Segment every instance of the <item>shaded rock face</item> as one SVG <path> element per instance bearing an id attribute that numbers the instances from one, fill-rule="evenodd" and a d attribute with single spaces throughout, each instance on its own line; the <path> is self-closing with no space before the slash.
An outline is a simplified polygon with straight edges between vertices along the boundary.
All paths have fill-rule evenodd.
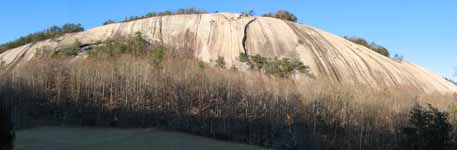
<path id="1" fill-rule="evenodd" d="M 405 61 L 399 62 L 383 56 L 365 47 L 355 44 L 340 37 L 312 27 L 273 18 L 261 17 L 245 17 L 238 14 L 220 13 L 217 14 L 180 15 L 156 17 L 123 23 L 112 24 L 95 28 L 84 32 L 68 34 L 62 37 L 26 45 L 6 51 L 0 55 L 0 61 L 4 64 L 20 64 L 28 61 L 33 58 L 40 49 L 56 49 L 78 40 L 83 44 L 94 44 L 112 38 L 120 36 L 132 36 L 136 32 L 141 32 L 144 38 L 150 42 L 157 42 L 180 50 L 189 52 L 202 61 L 211 62 L 221 56 L 226 62 L 227 66 L 243 66 L 239 59 L 240 52 L 250 55 L 260 55 L 266 57 L 295 57 L 311 68 L 311 73 L 317 77 L 324 77 L 331 80 L 356 84 L 365 84 L 377 88 L 407 86 L 426 92 L 457 92 L 457 87 L 440 76 L 424 68 Z"/>

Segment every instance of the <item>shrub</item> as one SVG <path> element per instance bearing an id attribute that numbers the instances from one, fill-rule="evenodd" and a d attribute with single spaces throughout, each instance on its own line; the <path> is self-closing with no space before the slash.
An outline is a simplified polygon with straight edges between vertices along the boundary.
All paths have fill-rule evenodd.
<path id="1" fill-rule="evenodd" d="M 139 56 L 143 54 L 144 54 L 145 49 L 146 47 L 146 43 L 147 43 L 144 39 L 141 32 L 136 32 L 133 39 L 132 43 L 133 49 L 132 48 L 133 52 L 134 57 L 135 56 Z"/>
<path id="2" fill-rule="evenodd" d="M 404 59 L 405 58 L 401 55 L 397 54 L 395 54 L 393 58 L 393 60 L 394 60 L 398 62 L 402 62 Z"/>
<path id="3" fill-rule="evenodd" d="M 44 58 L 48 57 L 55 58 L 61 58 L 71 56 L 78 56 L 81 51 L 81 44 L 79 40 L 76 40 L 70 44 L 64 45 L 63 46 L 56 49 L 38 49 L 37 58 Z"/>
<path id="4" fill-rule="evenodd" d="M 218 56 L 218 58 L 216 60 L 216 67 L 224 69 L 226 64 L 224 58 L 225 57 Z"/>
<path id="5" fill-rule="evenodd" d="M 274 58 L 266 64 L 264 69 L 267 74 L 270 74 L 279 77 L 284 78 L 289 77 L 289 76 L 297 71 L 301 72 L 305 72 L 303 71 L 306 70 L 307 67 L 303 65 L 304 64 L 297 60 L 299 59 L 292 59 L 284 58 L 282 59 Z"/>
<path id="6" fill-rule="evenodd" d="M 374 43 L 370 44 L 371 46 L 369 48 L 382 55 L 388 57 L 390 57 L 390 53 L 389 53 L 388 49 L 385 48 L 385 47 L 378 45 Z"/>
<path id="7" fill-rule="evenodd" d="M 457 82 L 449 78 L 444 77 L 446 78 L 444 79 L 450 82 L 455 85 L 457 85 Z"/>
<path id="8" fill-rule="evenodd" d="M 13 125 L 10 119 L 10 115 L 4 111 L 0 110 L 0 150 L 12 150 L 13 148 L 13 143 L 15 135 L 14 132 Z"/>
<path id="9" fill-rule="evenodd" d="M 248 55 L 244 53 L 240 53 L 239 56 L 239 61 L 242 62 L 248 62 L 249 60 L 249 56 Z"/>
<path id="10" fill-rule="evenodd" d="M 99 58 L 97 59 L 103 58 L 118 57 L 125 54 L 134 56 L 138 57 L 143 56 L 151 57 L 149 59 L 153 61 L 157 64 L 161 62 L 165 54 L 166 50 L 160 43 L 156 45 L 145 40 L 141 32 L 137 32 L 131 36 L 123 37 L 119 37 L 107 40 L 90 46 L 88 54 L 90 58 Z"/>
<path id="11" fill-rule="evenodd" d="M 401 145 L 403 150 L 429 150 L 433 149 L 440 150 L 445 150 L 451 147 L 451 135 L 452 129 L 450 124 L 448 121 L 448 113 L 444 112 L 440 112 L 438 109 L 434 108 L 430 105 L 427 107 L 423 107 L 417 104 L 410 113 L 408 125 L 401 130 L 401 134 L 403 138 Z"/>
<path id="12" fill-rule="evenodd" d="M 153 61 L 155 65 L 160 65 L 164 59 L 166 54 L 166 49 L 162 47 L 158 48 L 157 48 L 153 50 L 152 55 Z"/>
<path id="13" fill-rule="evenodd" d="M 246 17 L 251 16 L 255 16 L 255 12 L 252 10 L 248 10 L 250 11 L 242 12 L 241 11 L 241 16 L 245 16 Z"/>
<path id="14" fill-rule="evenodd" d="M 249 56 L 241 52 L 239 58 L 240 62 L 248 63 L 250 65 L 251 69 L 255 69 L 260 71 L 264 71 L 266 74 L 282 78 L 287 78 L 291 76 L 292 74 L 297 73 L 302 73 L 312 77 L 312 76 L 309 71 L 309 67 L 304 65 L 299 59 L 295 58 L 284 58 L 280 59 L 276 58 L 269 58 L 263 57 L 259 55 Z"/>
<path id="15" fill-rule="evenodd" d="M 103 58 L 114 57 L 127 53 L 129 46 L 126 40 L 118 40 L 120 39 L 114 40 L 115 39 L 110 39 L 98 45 L 93 47 L 88 53 L 90 58 Z"/>
<path id="16" fill-rule="evenodd" d="M 65 33 L 71 33 L 84 31 L 84 28 L 80 25 L 82 24 L 76 24 L 71 23 L 67 24 L 64 24 L 62 27 L 62 31 L 60 32 Z"/>
<path id="17" fill-rule="evenodd" d="M 108 20 L 104 22 L 103 25 L 106 25 L 115 23 L 117 22 L 112 20 Z"/>
<path id="18" fill-rule="evenodd" d="M 182 8 L 177 10 L 173 13 L 176 14 L 202 14 L 207 13 L 207 11 L 202 9 L 196 8 Z M 172 12 L 171 14 L 173 14 Z"/>
<path id="19" fill-rule="evenodd" d="M 74 56 L 78 55 L 80 51 L 81 43 L 79 40 L 75 40 L 72 44 L 67 47 L 62 49 L 62 53 L 66 56 Z"/>
<path id="20" fill-rule="evenodd" d="M 344 38 L 352 42 L 366 47 L 384 56 L 389 57 L 390 57 L 390 53 L 389 50 L 384 47 L 379 45 L 375 43 L 374 42 L 370 43 L 366 40 L 362 38 L 356 37 L 352 37 L 344 36 Z"/>
<path id="21" fill-rule="evenodd" d="M 200 60 L 197 62 L 197 65 L 200 70 L 201 69 L 205 69 L 206 67 L 206 63 Z"/>
<path id="22" fill-rule="evenodd" d="M 293 22 L 297 22 L 298 18 L 293 14 L 286 10 L 280 10 L 274 13 L 271 12 L 263 15 L 261 16 L 267 17 L 271 17 L 280 19 L 285 20 L 291 21 Z"/>
<path id="23" fill-rule="evenodd" d="M 250 61 L 249 65 L 250 64 L 252 69 L 256 69 L 261 70 L 264 68 L 265 64 L 269 63 L 266 61 L 268 61 L 266 57 L 263 57 L 258 54 L 256 55 L 252 56 L 248 56 L 251 58 L 249 59 Z"/>

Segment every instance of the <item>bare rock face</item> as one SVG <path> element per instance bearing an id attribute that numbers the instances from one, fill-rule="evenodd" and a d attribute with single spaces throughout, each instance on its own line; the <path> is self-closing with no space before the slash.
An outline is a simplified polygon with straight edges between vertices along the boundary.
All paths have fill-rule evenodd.
<path id="1" fill-rule="evenodd" d="M 369 85 L 376 88 L 407 86 L 426 92 L 457 92 L 457 87 L 439 75 L 419 66 L 405 61 L 399 62 L 381 55 L 365 47 L 355 44 L 340 37 L 312 27 L 273 18 L 261 17 L 245 17 L 238 14 L 219 13 L 217 14 L 181 15 L 156 17 L 123 23 L 110 24 L 79 33 L 67 34 L 62 37 L 26 45 L 12 49 L 0 54 L 0 61 L 8 65 L 25 63 L 34 57 L 40 49 L 56 49 L 78 40 L 83 44 L 92 44 L 120 36 L 131 36 L 136 32 L 141 32 L 145 39 L 151 42 L 157 42 L 184 51 L 190 51 L 197 58 L 203 61 L 209 62 L 223 56 L 228 66 L 241 66 L 242 64 L 239 60 L 240 53 L 245 53 L 249 55 L 260 55 L 266 57 L 295 57 L 311 68 L 311 73 L 318 78 L 325 78 L 335 81 Z"/>

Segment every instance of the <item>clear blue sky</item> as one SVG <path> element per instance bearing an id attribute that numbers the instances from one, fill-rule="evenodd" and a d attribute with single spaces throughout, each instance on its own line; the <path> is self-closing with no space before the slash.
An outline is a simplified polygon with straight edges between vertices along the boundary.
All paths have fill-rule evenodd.
<path id="1" fill-rule="evenodd" d="M 109 19 L 120 20 L 127 16 L 142 15 L 150 11 L 171 10 L 188 7 L 195 7 L 205 9 L 209 11 L 237 12 L 253 10 L 259 15 L 266 12 L 281 9 L 289 10 L 298 16 L 299 22 L 325 30 L 338 35 L 353 35 L 363 37 L 386 47 L 393 53 L 401 54 L 408 60 L 416 63 L 448 77 L 452 75 L 453 70 L 457 65 L 457 0 L 331 0 L 310 0 L 306 1 L 290 0 L 187 0 L 168 0 L 164 1 L 142 0 L 1 0 L 0 5 L 0 18 L 1 22 L 0 35 L 0 44 L 32 32 L 39 31 L 53 25 L 61 25 L 65 23 L 81 23 L 86 29 L 95 27 Z"/>

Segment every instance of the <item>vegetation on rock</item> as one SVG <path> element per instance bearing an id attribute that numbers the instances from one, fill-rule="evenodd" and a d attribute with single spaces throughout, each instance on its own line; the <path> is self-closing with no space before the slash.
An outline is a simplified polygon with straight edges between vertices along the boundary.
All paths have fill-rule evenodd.
<path id="1" fill-rule="evenodd" d="M 295 15 L 290 12 L 286 10 L 279 10 L 275 12 L 270 12 L 263 15 L 261 16 L 266 17 L 271 17 L 280 19 L 289 21 L 296 22 L 298 21 L 298 19 Z"/>
<path id="2" fill-rule="evenodd" d="M 296 58 L 281 58 L 283 59 L 275 58 L 269 58 L 263 57 L 259 55 L 249 56 L 243 53 L 240 53 L 239 60 L 241 62 L 247 63 L 251 68 L 260 71 L 262 71 L 267 74 L 270 75 L 277 77 L 283 78 L 287 78 L 294 74 L 295 73 L 302 73 L 312 77 L 312 75 L 309 71 L 309 67 L 304 65 L 301 61 Z"/>
<path id="3" fill-rule="evenodd" d="M 397 54 L 395 54 L 392 59 L 398 62 L 402 62 L 404 59 L 405 58 L 401 55 Z"/>
<path id="4" fill-rule="evenodd" d="M 241 12 L 241 16 L 246 16 L 244 17 L 251 16 L 255 16 L 255 11 L 253 10 L 248 10 L 250 11 Z"/>
<path id="5" fill-rule="evenodd" d="M 152 51 L 152 57 L 153 61 L 156 66 L 161 64 L 164 60 L 167 52 L 166 48 L 162 47 L 156 47 L 158 48 L 154 48 Z"/>
<path id="6" fill-rule="evenodd" d="M 224 69 L 225 67 L 226 69 L 226 64 L 224 59 L 225 58 L 220 56 L 216 59 L 215 63 L 216 61 L 216 67 Z"/>
<path id="7" fill-rule="evenodd" d="M 457 85 L 457 82 L 449 78 L 444 77 L 446 78 L 444 79 L 454 84 L 455 85 Z"/>
<path id="8" fill-rule="evenodd" d="M 69 23 L 71 24 L 66 24 L 61 27 L 55 26 L 50 27 L 46 30 L 30 34 L 26 36 L 20 37 L 19 39 L 9 42 L 0 45 L 0 53 L 5 51 L 9 49 L 15 48 L 26 44 L 45 40 L 59 37 L 67 33 L 71 33 L 84 31 L 84 28 L 80 25 L 82 24 L 73 24 Z"/>
<path id="9" fill-rule="evenodd" d="M 350 41 L 355 43 L 366 47 L 384 56 L 389 57 L 390 57 L 390 53 L 389 50 L 373 42 L 370 43 L 365 39 L 358 37 L 352 37 L 344 36 L 344 38 Z"/>
<path id="10" fill-rule="evenodd" d="M 141 16 L 133 16 L 127 17 L 122 21 L 120 22 L 127 22 L 142 19 L 159 16 L 179 15 L 184 14 L 200 14 L 209 13 L 205 10 L 196 8 L 183 8 L 175 11 L 165 10 L 167 11 L 155 12 L 150 12 L 145 15 Z"/>
<path id="11" fill-rule="evenodd" d="M 157 59 L 161 59 L 162 55 L 164 55 L 159 52 L 151 53 L 147 51 L 152 51 L 155 49 L 159 49 L 159 47 L 155 47 L 150 43 L 145 40 L 141 32 L 136 32 L 133 36 L 125 38 L 109 39 L 106 41 L 97 45 L 93 46 L 89 51 L 89 57 L 104 59 L 112 57 L 116 57 L 127 54 L 130 55 L 137 57 L 148 55 L 156 55 Z"/>
<path id="12" fill-rule="evenodd" d="M 117 23 L 117 22 L 112 20 L 108 20 L 104 22 L 103 25 L 114 24 L 112 23 Z"/>
<path id="13" fill-rule="evenodd" d="M 70 56 L 76 56 L 80 53 L 81 43 L 79 40 L 75 40 L 72 44 L 65 47 L 61 50 L 55 52 L 59 53 L 59 52 L 63 54 L 63 55 Z"/>

